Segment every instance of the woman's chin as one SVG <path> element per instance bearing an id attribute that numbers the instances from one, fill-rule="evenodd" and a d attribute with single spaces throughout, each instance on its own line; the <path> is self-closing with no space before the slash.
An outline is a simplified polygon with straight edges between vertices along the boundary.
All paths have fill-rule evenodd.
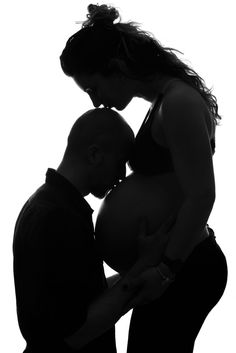
<path id="1" fill-rule="evenodd" d="M 101 191 L 95 190 L 97 191 L 92 191 L 91 194 L 95 197 L 99 199 L 102 199 L 106 197 L 108 193 L 107 189 L 106 191 Z"/>
<path id="2" fill-rule="evenodd" d="M 121 111 L 125 109 L 125 107 L 123 106 L 117 106 L 119 105 L 115 106 L 115 109 L 119 111 Z"/>
<path id="3" fill-rule="evenodd" d="M 115 105 L 114 106 L 115 109 L 119 111 L 121 111 L 125 109 L 129 103 L 130 102 L 122 102 L 124 103 L 121 102 L 119 103 L 118 103 Z"/>

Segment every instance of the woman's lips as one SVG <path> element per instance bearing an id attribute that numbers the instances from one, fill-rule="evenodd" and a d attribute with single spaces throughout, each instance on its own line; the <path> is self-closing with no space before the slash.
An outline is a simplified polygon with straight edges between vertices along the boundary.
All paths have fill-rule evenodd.
<path id="1" fill-rule="evenodd" d="M 106 108 L 111 109 L 112 108 L 112 104 L 108 103 L 102 103 L 102 105 Z"/>

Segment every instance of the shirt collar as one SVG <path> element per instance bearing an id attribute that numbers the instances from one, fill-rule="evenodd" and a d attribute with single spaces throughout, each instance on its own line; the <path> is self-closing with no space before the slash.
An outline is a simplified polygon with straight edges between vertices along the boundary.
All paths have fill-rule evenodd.
<path id="1" fill-rule="evenodd" d="M 48 168 L 47 172 L 46 173 L 46 183 L 54 187 L 59 188 L 60 192 L 63 192 L 69 199 L 69 201 L 76 202 L 79 207 L 82 207 L 86 213 L 92 214 L 93 210 L 88 203 L 81 194 L 72 183 L 52 168 Z"/>

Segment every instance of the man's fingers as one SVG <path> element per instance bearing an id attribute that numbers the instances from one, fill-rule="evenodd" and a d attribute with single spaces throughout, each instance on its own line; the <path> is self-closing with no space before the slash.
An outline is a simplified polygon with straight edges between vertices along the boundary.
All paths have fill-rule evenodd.
<path id="1" fill-rule="evenodd" d="M 164 233 L 166 233 L 170 231 L 170 230 L 173 226 L 176 220 L 176 216 L 174 213 L 174 215 L 172 214 L 161 226 L 158 231 Z"/>
<path id="2" fill-rule="evenodd" d="M 149 300 L 140 294 L 140 295 L 137 296 L 131 300 L 128 304 L 129 310 L 137 306 L 140 306 L 148 304 L 148 303 L 152 301 L 150 300 Z"/>
<path id="3" fill-rule="evenodd" d="M 147 236 L 148 235 L 147 232 L 147 220 L 143 218 L 141 219 L 140 219 L 139 223 L 139 227 L 138 234 L 139 238 L 143 238 Z"/>
<path id="4" fill-rule="evenodd" d="M 124 288 L 127 290 L 131 291 L 135 291 L 139 289 L 141 288 L 139 287 L 141 287 L 143 283 L 141 278 L 139 277 L 137 278 L 131 279 L 127 281 L 124 285 Z"/>

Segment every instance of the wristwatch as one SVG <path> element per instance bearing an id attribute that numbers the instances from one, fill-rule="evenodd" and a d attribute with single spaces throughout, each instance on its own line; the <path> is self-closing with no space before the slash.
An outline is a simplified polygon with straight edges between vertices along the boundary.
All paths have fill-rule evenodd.
<path id="1" fill-rule="evenodd" d="M 175 275 L 180 272 L 184 264 L 184 263 L 181 259 L 177 259 L 173 260 L 169 259 L 168 257 L 164 255 L 162 258 L 162 263 L 163 263 L 169 268 L 171 272 Z"/>
<path id="2" fill-rule="evenodd" d="M 161 277 L 163 282 L 163 284 L 167 284 L 173 282 L 175 279 L 175 275 L 170 269 L 167 265 L 162 262 L 155 268 Z"/>

